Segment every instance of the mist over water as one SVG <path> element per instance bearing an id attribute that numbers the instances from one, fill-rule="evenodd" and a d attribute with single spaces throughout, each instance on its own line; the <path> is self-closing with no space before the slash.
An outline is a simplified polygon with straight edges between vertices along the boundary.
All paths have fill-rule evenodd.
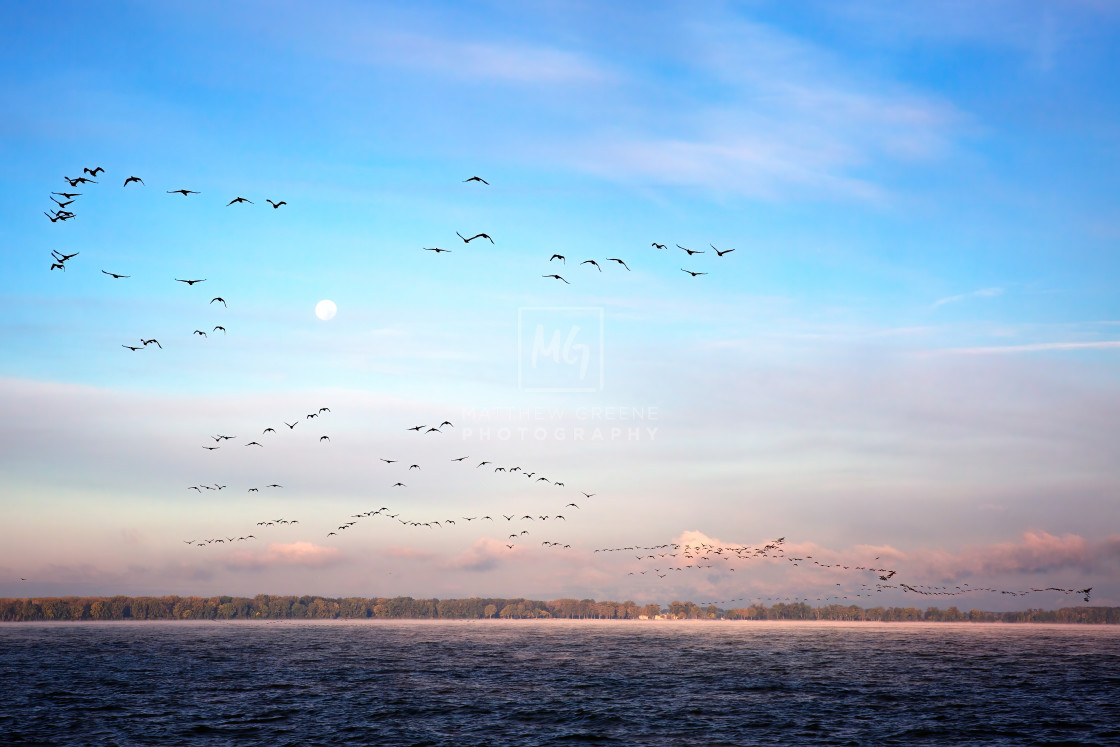
<path id="1" fill-rule="evenodd" d="M 1120 742 L 1120 630 L 1108 627 L 969 625 L 519 621 L 286 622 L 0 624 L 0 672 L 6 685 L 0 704 L 0 731 L 6 744 L 343 744 L 706 744 L 1037 744 L 1058 742 L 1105 745 Z"/>

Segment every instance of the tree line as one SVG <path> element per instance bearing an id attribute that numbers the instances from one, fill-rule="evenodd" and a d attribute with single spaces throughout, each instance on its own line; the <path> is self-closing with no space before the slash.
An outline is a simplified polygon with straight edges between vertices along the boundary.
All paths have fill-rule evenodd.
<path id="1" fill-rule="evenodd" d="M 1094 624 L 1120 624 L 1120 607 L 1068 607 L 1055 610 L 1033 609 L 1005 612 L 929 607 L 924 610 L 913 607 L 864 607 L 834 604 L 814 607 L 804 603 L 755 604 L 727 609 L 673 600 L 666 608 L 654 603 L 641 606 L 632 601 L 623 602 L 568 599 L 543 601 L 520 598 L 415 599 L 411 597 L 376 598 L 260 595 L 251 598 L 230 596 L 96 597 L 72 597 L 0 599 L 0 622 L 59 621 L 318 619 L 658 619 L 853 621 L 886 622 L 976 622 Z"/>

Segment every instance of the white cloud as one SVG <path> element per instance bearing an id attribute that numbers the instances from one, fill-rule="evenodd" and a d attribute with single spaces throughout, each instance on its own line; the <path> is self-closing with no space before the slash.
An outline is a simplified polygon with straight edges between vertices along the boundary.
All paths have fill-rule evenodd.
<path id="1" fill-rule="evenodd" d="M 1057 342 L 999 346 L 956 348 L 945 349 L 937 352 L 970 355 L 998 355 L 1063 350 L 1085 350 L 1094 349 L 1103 350 L 1120 348 L 1120 340 L 1107 340 L 1091 342 Z"/>
<path id="2" fill-rule="evenodd" d="M 957 302 L 972 298 L 992 298 L 1002 295 L 1004 289 L 997 287 L 991 287 L 978 290 L 967 293 L 955 295 L 943 298 L 936 301 L 931 305 L 931 308 L 937 308 L 943 305 Z"/>

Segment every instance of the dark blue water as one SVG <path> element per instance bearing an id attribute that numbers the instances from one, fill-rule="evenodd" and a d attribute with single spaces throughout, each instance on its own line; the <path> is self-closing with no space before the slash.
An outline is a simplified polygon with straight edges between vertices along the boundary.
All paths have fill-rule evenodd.
<path id="1" fill-rule="evenodd" d="M 1120 745 L 1120 630 L 1113 628 L 922 624 L 870 625 L 639 622 L 611 623 L 544 621 L 374 622 L 0 624 L 0 743 L 7 745 L 273 744 L 491 745 L 1002 744 Z"/>

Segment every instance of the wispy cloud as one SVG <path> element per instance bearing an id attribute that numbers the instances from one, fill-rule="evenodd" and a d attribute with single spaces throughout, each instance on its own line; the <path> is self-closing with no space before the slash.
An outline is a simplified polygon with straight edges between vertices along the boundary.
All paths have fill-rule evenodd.
<path id="1" fill-rule="evenodd" d="M 452 13 L 438 20 L 421 12 L 395 12 L 356 3 L 345 6 L 329 6 L 312 9 L 297 7 L 279 12 L 269 5 L 269 15 L 278 17 L 263 24 L 263 29 L 287 45 L 294 44 L 314 54 L 352 65 L 367 65 L 429 72 L 463 83 L 504 83 L 534 85 L 565 84 L 589 84 L 609 78 L 610 74 L 604 65 L 582 54 L 539 39 L 534 43 L 499 27 L 475 28 L 470 21 L 456 24 Z"/>
<path id="2" fill-rule="evenodd" d="M 484 537 L 475 541 L 469 549 L 453 557 L 445 564 L 448 569 L 481 572 L 491 571 L 506 565 L 513 559 L 524 560 L 524 548 L 516 545 L 511 549 L 503 542 L 494 538 Z"/>
<path id="3" fill-rule="evenodd" d="M 308 541 L 301 541 L 285 544 L 271 542 L 264 551 L 236 551 L 225 562 L 226 567 L 232 570 L 261 570 L 281 566 L 301 566 L 309 568 L 320 568 L 338 564 L 344 560 L 342 552 L 337 548 L 321 546 Z"/>
<path id="4" fill-rule="evenodd" d="M 680 38 L 665 62 L 695 81 L 696 98 L 682 91 L 671 101 L 640 100 L 633 103 L 657 128 L 639 123 L 619 137 L 603 137 L 589 146 L 579 162 L 583 168 L 617 178 L 769 198 L 791 195 L 839 197 L 864 201 L 882 199 L 886 187 L 874 177 L 878 166 L 887 162 L 927 160 L 948 152 L 966 116 L 947 100 L 862 72 L 813 42 L 744 18 L 711 16 L 680 23 Z"/>
<path id="5" fill-rule="evenodd" d="M 992 298 L 1002 295 L 1004 289 L 997 287 L 991 287 L 943 298 L 936 301 L 931 305 L 931 308 L 937 308 L 946 304 L 954 303 L 973 298 Z"/>
<path id="6" fill-rule="evenodd" d="M 995 355 L 1051 351 L 1055 350 L 1110 349 L 1120 348 L 1120 340 L 1107 340 L 1092 342 L 1063 342 L 1037 343 L 1018 345 L 954 348 L 946 349 L 935 352 L 942 353 L 974 355 Z"/>

